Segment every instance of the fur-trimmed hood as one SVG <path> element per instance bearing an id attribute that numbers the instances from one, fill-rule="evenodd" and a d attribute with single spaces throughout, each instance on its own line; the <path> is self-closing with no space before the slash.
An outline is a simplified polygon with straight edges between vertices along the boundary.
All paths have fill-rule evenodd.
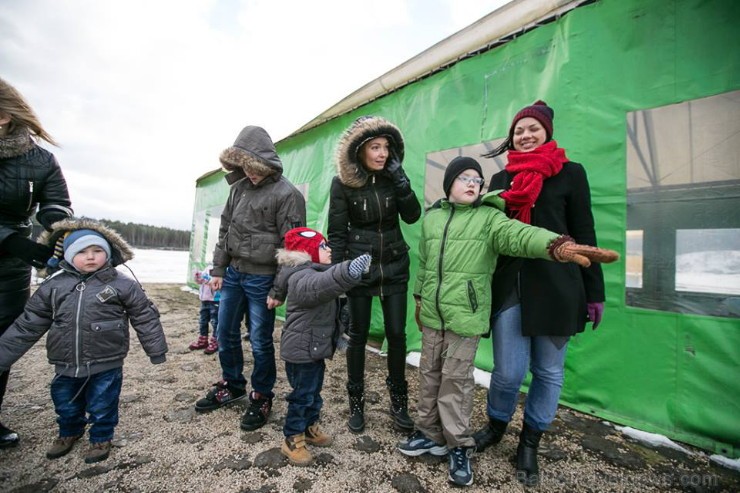
<path id="1" fill-rule="evenodd" d="M 365 185 L 369 177 L 369 173 L 359 160 L 358 153 L 362 145 L 369 140 L 381 136 L 387 137 L 392 150 L 401 162 L 403 161 L 404 153 L 404 140 L 399 128 L 384 118 L 375 116 L 364 116 L 357 119 L 344 133 L 340 139 L 336 152 L 335 159 L 338 176 L 343 185 L 353 188 L 359 188 Z"/>
<path id="2" fill-rule="evenodd" d="M 273 142 L 269 135 L 263 128 L 256 126 L 247 126 L 240 132 L 233 145 L 223 151 L 220 156 L 220 162 L 227 171 L 233 171 L 240 168 L 246 173 L 250 171 L 261 175 L 282 174 L 283 168 L 282 163 L 277 153 Z"/>
<path id="3" fill-rule="evenodd" d="M 312 264 L 312 258 L 308 253 L 301 251 L 289 250 L 282 248 L 276 250 L 276 257 L 278 265 L 285 267 L 296 267 L 305 264 Z"/>
<path id="4" fill-rule="evenodd" d="M 100 233 L 107 241 L 110 245 L 111 249 L 111 255 L 110 262 L 114 267 L 122 264 L 130 260 L 134 257 L 133 251 L 129 244 L 114 230 L 94 220 L 86 219 L 69 218 L 57 222 L 52 225 L 52 231 L 43 231 L 38 237 L 37 242 L 47 245 L 54 250 L 54 256 L 50 261 L 55 257 L 59 260 L 63 259 L 63 252 L 61 247 L 61 243 L 68 233 L 76 230 L 85 229 L 89 229 Z M 50 262 L 48 267 L 42 270 L 37 274 L 41 277 L 51 274 L 56 269 Z"/>

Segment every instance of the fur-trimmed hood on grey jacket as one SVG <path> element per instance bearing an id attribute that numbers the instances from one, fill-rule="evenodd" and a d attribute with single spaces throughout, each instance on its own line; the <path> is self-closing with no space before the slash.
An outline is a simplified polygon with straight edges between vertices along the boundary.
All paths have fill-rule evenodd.
<path id="1" fill-rule="evenodd" d="M 66 236 L 73 231 L 84 229 L 96 231 L 104 237 L 111 247 L 111 257 L 108 261 L 115 267 L 133 259 L 134 255 L 131 247 L 116 231 L 94 220 L 83 218 L 70 218 L 53 223 L 51 231 L 44 231 L 39 235 L 37 242 L 48 246 L 54 250 L 53 256 L 47 263 L 47 267 L 38 272 L 38 277 L 46 277 L 57 270 L 63 261 L 63 253 L 62 244 Z"/>
<path id="2" fill-rule="evenodd" d="M 239 134 L 232 146 L 221 152 L 220 160 L 224 168 L 228 171 L 234 171 L 240 169 L 246 173 L 250 172 L 262 175 L 275 174 L 282 175 L 283 167 L 272 140 L 268 133 L 263 128 L 256 126 L 246 126 Z"/>
<path id="3" fill-rule="evenodd" d="M 352 188 L 359 188 L 365 185 L 370 175 L 360 161 L 358 154 L 363 144 L 370 140 L 381 136 L 388 138 L 391 150 L 402 163 L 404 155 L 404 140 L 398 127 L 384 118 L 375 116 L 364 116 L 357 119 L 343 134 L 337 147 L 335 158 L 337 173 L 342 184 Z"/>
<path id="4" fill-rule="evenodd" d="M 360 278 L 353 278 L 349 273 L 349 261 L 334 265 L 312 263 L 310 255 L 301 251 L 278 249 L 276 256 L 281 267 L 274 283 L 279 291 L 287 294 L 286 318 L 281 337 L 280 353 L 283 360 L 293 363 L 307 363 L 322 360 L 333 356 L 341 330 L 339 316 L 338 297 L 360 282 Z"/>

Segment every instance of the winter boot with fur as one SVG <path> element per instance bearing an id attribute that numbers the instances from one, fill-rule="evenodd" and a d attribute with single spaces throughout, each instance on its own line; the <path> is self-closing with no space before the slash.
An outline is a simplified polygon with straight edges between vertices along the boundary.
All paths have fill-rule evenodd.
<path id="1" fill-rule="evenodd" d="M 347 388 L 349 397 L 350 416 L 348 422 L 348 426 L 351 432 L 356 433 L 360 433 L 364 431 L 365 424 L 364 411 L 364 406 L 365 402 L 364 397 L 364 385 L 353 385 L 347 384 Z"/>
<path id="2" fill-rule="evenodd" d="M 299 434 L 286 437 L 285 438 L 281 446 L 281 452 L 288 460 L 292 465 L 299 466 L 309 466 L 313 461 L 313 457 L 306 447 L 305 434 Z"/>
<path id="3" fill-rule="evenodd" d="M 403 432 L 410 432 L 414 430 L 414 423 L 408 413 L 408 386 L 406 380 L 399 384 L 395 384 L 391 382 L 390 378 L 386 378 L 386 384 L 390 393 L 390 413 L 393 419 L 393 424 L 396 429 Z"/>
<path id="4" fill-rule="evenodd" d="M 526 486 L 536 486 L 539 481 L 539 472 L 537 458 L 537 453 L 539 445 L 543 432 L 534 429 L 523 423 L 519 444 L 517 448 L 516 463 L 516 479 Z"/>
<path id="5" fill-rule="evenodd" d="M 489 417 L 489 420 L 487 424 L 479 430 L 474 433 L 473 437 L 475 441 L 477 452 L 483 452 L 488 447 L 499 443 L 502 439 L 509 423 L 495 419 Z"/>

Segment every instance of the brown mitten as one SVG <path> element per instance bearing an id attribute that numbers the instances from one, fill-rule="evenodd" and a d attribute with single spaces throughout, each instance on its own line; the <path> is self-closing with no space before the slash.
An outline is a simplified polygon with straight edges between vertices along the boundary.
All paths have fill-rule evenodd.
<path id="1" fill-rule="evenodd" d="M 577 244 L 568 237 L 560 237 L 553 242 L 550 251 L 551 256 L 557 261 L 562 262 L 572 262 L 584 267 L 589 267 L 592 261 L 602 263 L 611 263 L 619 260 L 619 255 L 616 251 L 585 245 Z M 564 238 L 566 241 L 558 241 Z"/>

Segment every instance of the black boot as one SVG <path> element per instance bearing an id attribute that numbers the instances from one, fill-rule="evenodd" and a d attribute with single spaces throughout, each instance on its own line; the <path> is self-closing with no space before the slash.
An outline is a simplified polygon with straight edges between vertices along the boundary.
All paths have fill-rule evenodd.
<path id="1" fill-rule="evenodd" d="M 365 402 L 364 397 L 364 385 L 353 385 L 347 384 L 347 388 L 349 396 L 350 418 L 349 416 L 348 425 L 349 429 L 354 433 L 361 433 L 364 429 L 365 425 L 364 412 L 364 406 Z"/>
<path id="2" fill-rule="evenodd" d="M 414 428 L 414 423 L 408 413 L 408 386 L 406 380 L 399 384 L 395 384 L 391 382 L 390 378 L 386 378 L 386 384 L 390 393 L 390 413 L 393 419 L 394 427 L 403 432 L 411 432 Z"/>
<path id="3" fill-rule="evenodd" d="M 508 423 L 506 422 L 495 419 L 489 417 L 489 422 L 479 430 L 474 433 L 473 437 L 475 441 L 477 452 L 483 452 L 488 447 L 499 443 L 502 439 L 505 433 Z"/>
<path id="4" fill-rule="evenodd" d="M 537 458 L 537 453 L 540 440 L 544 432 L 535 430 L 524 423 L 523 424 L 519 444 L 517 449 L 516 466 L 516 477 L 518 481 L 526 486 L 536 486 L 539 481 L 539 472 Z"/>
<path id="5" fill-rule="evenodd" d="M 14 431 L 8 428 L 1 423 L 0 424 L 0 448 L 7 448 L 16 446 L 19 442 L 19 438 L 18 434 Z"/>

